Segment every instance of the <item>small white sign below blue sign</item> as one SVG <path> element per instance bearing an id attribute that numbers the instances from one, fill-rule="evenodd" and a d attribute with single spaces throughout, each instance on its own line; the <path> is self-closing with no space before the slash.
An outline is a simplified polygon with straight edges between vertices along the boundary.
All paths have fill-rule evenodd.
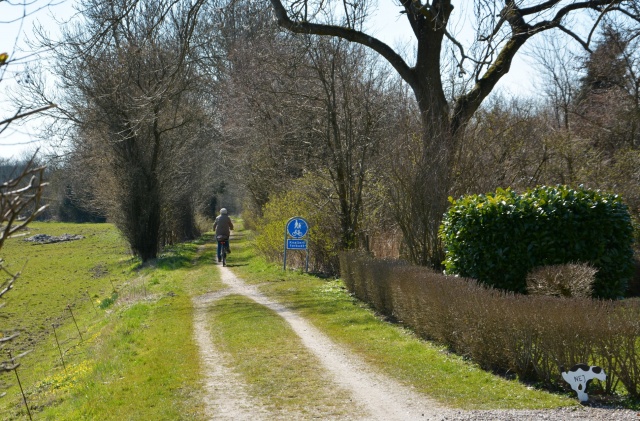
<path id="1" fill-rule="evenodd" d="M 287 242 L 286 247 L 287 249 L 306 250 L 307 248 L 307 241 L 305 240 L 288 239 Z"/>
<path id="2" fill-rule="evenodd" d="M 291 238 L 298 239 L 303 238 L 307 235 L 308 231 L 308 226 L 307 221 L 301 218 L 292 218 L 288 223 L 286 228 L 288 233 Z"/>

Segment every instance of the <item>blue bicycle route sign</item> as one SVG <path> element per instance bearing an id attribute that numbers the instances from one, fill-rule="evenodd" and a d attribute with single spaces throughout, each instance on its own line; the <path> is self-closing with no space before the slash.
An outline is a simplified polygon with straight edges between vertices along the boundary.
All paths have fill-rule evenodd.
<path id="1" fill-rule="evenodd" d="M 287 250 L 302 250 L 306 252 L 306 257 L 305 270 L 308 271 L 309 257 L 309 251 L 307 245 L 307 237 L 309 230 L 309 224 L 303 217 L 294 217 L 289 219 L 285 227 L 284 240 L 283 270 L 286 270 L 287 256 Z"/>
<path id="2" fill-rule="evenodd" d="M 307 235 L 308 231 L 308 224 L 306 220 L 302 218 L 293 218 L 288 221 L 287 226 L 287 232 L 290 237 L 297 239 L 303 238 Z"/>

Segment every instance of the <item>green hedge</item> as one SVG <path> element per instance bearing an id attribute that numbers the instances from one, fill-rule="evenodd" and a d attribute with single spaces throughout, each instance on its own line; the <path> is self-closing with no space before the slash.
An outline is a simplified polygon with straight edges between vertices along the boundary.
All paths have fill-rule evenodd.
<path id="1" fill-rule="evenodd" d="M 594 287 L 594 296 L 604 298 L 616 298 L 624 295 L 629 280 L 633 272 L 633 231 L 630 217 L 627 207 L 618 196 L 583 188 L 573 189 L 566 186 L 547 187 L 543 186 L 520 195 L 510 190 L 499 189 L 494 193 L 461 197 L 457 200 L 450 199 L 451 205 L 444 218 L 440 232 L 446 251 L 445 268 L 447 273 L 473 278 L 497 288 L 524 293 L 526 289 L 526 274 L 535 267 L 576 262 L 591 263 L 598 271 Z"/>

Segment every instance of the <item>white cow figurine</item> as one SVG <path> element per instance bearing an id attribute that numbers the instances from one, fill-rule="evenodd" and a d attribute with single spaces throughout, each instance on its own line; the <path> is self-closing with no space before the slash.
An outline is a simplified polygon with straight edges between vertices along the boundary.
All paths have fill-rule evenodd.
<path id="1" fill-rule="evenodd" d="M 582 402 L 588 402 L 588 396 L 586 392 L 586 388 L 589 382 L 593 380 L 594 378 L 602 381 L 606 381 L 606 375 L 603 369 L 597 366 L 589 366 L 585 364 L 576 364 L 567 372 L 562 371 L 562 377 L 572 388 L 577 394 L 578 399 Z"/>

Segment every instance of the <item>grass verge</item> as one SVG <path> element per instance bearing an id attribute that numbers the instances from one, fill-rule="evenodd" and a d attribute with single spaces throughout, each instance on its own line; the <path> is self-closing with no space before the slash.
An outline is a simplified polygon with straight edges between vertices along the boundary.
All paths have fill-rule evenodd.
<path id="1" fill-rule="evenodd" d="M 29 256 L 29 261 L 11 296 L 5 317 L 22 329 L 22 341 L 11 345 L 34 350 L 22 362 L 19 372 L 34 419 L 69 420 L 85 419 L 118 420 L 192 420 L 205 419 L 200 393 L 202 389 L 198 351 L 192 337 L 192 294 L 207 290 L 217 275 L 206 259 L 211 256 L 197 254 L 198 244 L 181 245 L 142 267 L 126 253 L 126 247 L 113 226 L 106 224 L 65 224 L 48 223 L 31 225 L 32 231 L 56 235 L 63 233 L 82 234 L 86 239 L 73 242 L 34 246 L 15 239 L 8 242 L 2 250 L 7 261 L 17 262 Z M 3 419 L 23 419 L 27 416 L 15 379 L 6 378 L 12 385 L 0 402 Z M 61 348 L 57 347 L 54 334 L 50 325 L 53 320 Z M 70 301 L 76 321 L 71 319 L 66 305 Z"/>
<path id="2" fill-rule="evenodd" d="M 37 419 L 105 419 L 204 420 L 202 376 L 199 355 L 192 336 L 193 310 L 192 297 L 223 289 L 213 262 L 215 248 L 207 235 L 199 242 L 179 245 L 144 267 L 127 255 L 125 245 L 111 225 L 33 224 L 32 231 L 56 235 L 66 233 L 86 235 L 84 240 L 35 247 L 15 239 L 6 243 L 3 257 L 14 265 L 30 255 L 29 263 L 9 297 L 13 300 L 2 310 L 4 319 L 24 330 L 20 342 L 11 344 L 21 349 L 33 349 L 33 353 L 23 359 L 19 371 L 31 408 Z M 572 400 L 542 392 L 491 375 L 440 348 L 415 338 L 411 333 L 378 319 L 370 310 L 351 298 L 339 281 L 321 279 L 266 263 L 254 255 L 247 232 L 240 231 L 233 241 L 229 266 L 249 283 L 260 284 L 262 291 L 299 312 L 335 341 L 347 347 L 380 370 L 451 406 L 463 408 L 543 408 L 574 404 Z M 286 324 L 270 310 L 237 296 L 228 296 L 210 307 L 211 333 L 217 346 L 226 352 L 257 400 L 270 404 L 276 413 L 297 414 L 300 418 L 335 416 L 354 409 L 342 404 L 347 397 L 338 390 L 327 390 L 322 376 L 313 369 L 318 366 Z M 16 384 L 0 402 L 2 419 L 23 419 L 26 415 Z M 50 324 L 55 323 L 65 362 L 63 366 Z M 67 304 L 73 310 L 78 327 L 72 319 Z"/>

